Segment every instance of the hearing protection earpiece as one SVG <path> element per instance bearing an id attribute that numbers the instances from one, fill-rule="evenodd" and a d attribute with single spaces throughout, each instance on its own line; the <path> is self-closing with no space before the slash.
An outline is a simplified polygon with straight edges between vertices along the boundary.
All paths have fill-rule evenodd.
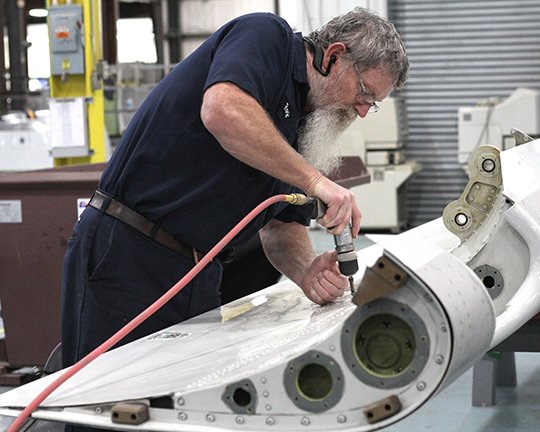
<path id="1" fill-rule="evenodd" d="M 323 70 L 322 65 L 324 56 L 324 52 L 321 48 L 317 46 L 307 38 L 304 38 L 304 40 L 308 45 L 313 55 L 313 61 L 312 63 L 314 68 L 321 74 L 325 77 L 329 75 L 331 68 L 332 64 L 337 61 L 337 57 L 334 55 L 331 56 L 329 60 L 328 65 L 325 71 Z"/>

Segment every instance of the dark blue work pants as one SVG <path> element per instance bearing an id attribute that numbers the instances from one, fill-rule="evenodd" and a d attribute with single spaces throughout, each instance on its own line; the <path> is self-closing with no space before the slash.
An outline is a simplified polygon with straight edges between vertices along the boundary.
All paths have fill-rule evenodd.
<path id="1" fill-rule="evenodd" d="M 150 305 L 186 274 L 194 265 L 193 261 L 157 243 L 120 221 L 93 208 L 88 207 L 75 227 L 65 254 L 62 296 L 62 350 L 64 367 L 71 365 L 90 352 Z M 218 260 L 213 260 L 199 275 L 164 306 L 121 341 L 118 345 L 132 341 L 219 306 L 219 290 L 222 268 Z"/>

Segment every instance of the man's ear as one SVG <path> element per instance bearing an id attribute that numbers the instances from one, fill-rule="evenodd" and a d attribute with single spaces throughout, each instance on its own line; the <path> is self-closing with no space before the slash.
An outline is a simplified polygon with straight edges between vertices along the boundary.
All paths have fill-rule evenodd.
<path id="1" fill-rule="evenodd" d="M 321 48 L 312 43 L 311 41 L 305 38 L 304 40 L 307 44 L 313 55 L 313 66 L 320 74 L 324 76 L 328 76 L 330 72 L 332 66 L 337 60 L 337 54 L 347 48 L 341 43 L 335 43 L 330 45 L 325 51 Z"/>
<path id="2" fill-rule="evenodd" d="M 337 42 L 329 45 L 326 49 L 324 53 L 324 57 L 322 62 L 324 66 L 326 59 L 325 76 L 327 76 L 330 72 L 332 66 L 338 59 L 339 55 L 346 53 L 347 49 L 345 45 L 341 42 Z"/>

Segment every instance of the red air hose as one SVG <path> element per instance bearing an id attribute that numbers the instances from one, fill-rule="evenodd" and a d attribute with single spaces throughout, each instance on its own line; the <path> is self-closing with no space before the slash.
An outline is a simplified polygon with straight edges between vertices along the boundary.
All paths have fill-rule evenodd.
<path id="1" fill-rule="evenodd" d="M 138 326 L 163 306 L 191 281 L 248 223 L 263 210 L 275 203 L 285 201 L 291 204 L 300 205 L 308 203 L 309 199 L 303 195 L 297 194 L 286 195 L 282 194 L 271 197 L 261 203 L 250 212 L 211 249 L 194 267 L 162 296 L 107 340 L 63 373 L 44 389 L 18 416 L 8 429 L 7 432 L 17 432 L 24 423 L 30 416 L 49 395 L 67 380 L 103 353 L 115 345 L 134 329 Z"/>

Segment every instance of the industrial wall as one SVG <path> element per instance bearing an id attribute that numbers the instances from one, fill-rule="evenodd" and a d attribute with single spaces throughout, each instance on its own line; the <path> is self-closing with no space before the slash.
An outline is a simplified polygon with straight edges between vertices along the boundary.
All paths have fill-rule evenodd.
<path id="1" fill-rule="evenodd" d="M 288 21 L 295 30 L 307 33 L 317 28 L 336 15 L 346 12 L 357 6 L 363 6 L 375 11 L 383 16 L 387 16 L 387 0 L 382 0 L 181 0 L 179 10 L 181 31 L 183 35 L 182 42 L 182 53 L 184 57 L 195 49 L 213 32 L 223 24 L 237 16 L 247 13 L 264 11 L 278 13 Z"/>
<path id="2" fill-rule="evenodd" d="M 424 169 L 410 181 L 408 188 L 409 221 L 414 226 L 440 216 L 445 205 L 459 196 L 466 183 L 466 175 L 457 162 L 457 109 L 461 106 L 472 106 L 478 101 L 493 97 L 507 97 L 517 86 L 540 89 L 540 2 L 536 0 L 394 0 L 389 3 L 389 16 L 405 40 L 411 63 L 410 78 L 402 93 L 405 98 L 409 121 L 409 137 L 406 145 L 407 157 L 419 161 Z"/>

